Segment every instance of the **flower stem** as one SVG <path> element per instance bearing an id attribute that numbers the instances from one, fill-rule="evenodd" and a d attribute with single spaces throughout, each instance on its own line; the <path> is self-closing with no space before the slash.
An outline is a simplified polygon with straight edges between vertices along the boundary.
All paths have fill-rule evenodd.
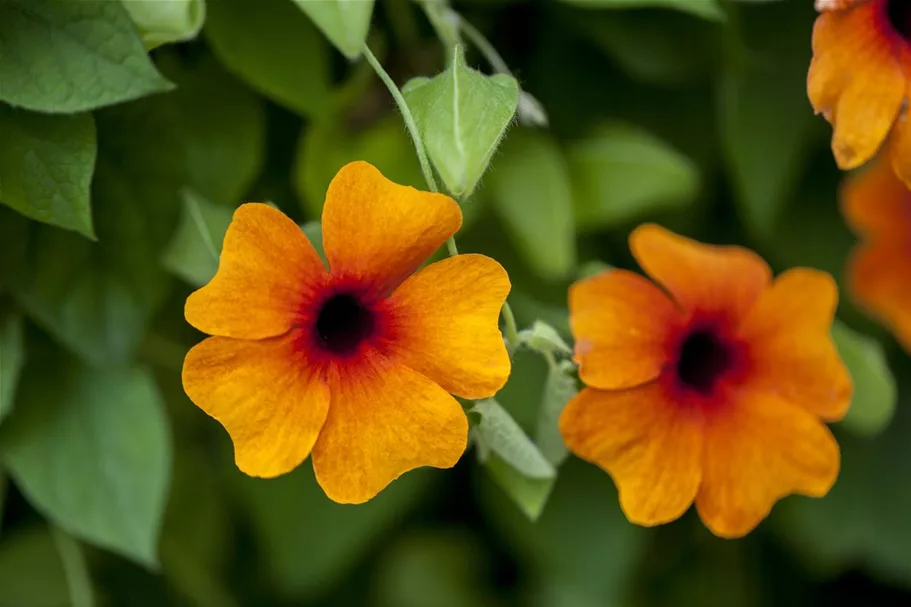
<path id="1" fill-rule="evenodd" d="M 505 74 L 511 76 L 513 75 L 508 66 L 493 46 L 481 32 L 470 23 L 463 19 L 459 19 L 459 26 L 461 30 L 465 35 L 475 46 L 488 61 L 495 72 Z"/>
<path id="2" fill-rule="evenodd" d="M 366 44 L 363 48 L 363 52 L 368 62 L 383 82 L 396 102 L 413 142 L 425 181 L 432 192 L 437 193 L 439 192 L 422 140 L 417 128 L 412 114 L 401 92 Z"/>
<path id="3" fill-rule="evenodd" d="M 504 303 L 501 312 L 505 325 L 505 336 L 508 350 L 511 355 L 517 346 L 519 341 L 517 325 L 514 314 L 507 300 Z"/>

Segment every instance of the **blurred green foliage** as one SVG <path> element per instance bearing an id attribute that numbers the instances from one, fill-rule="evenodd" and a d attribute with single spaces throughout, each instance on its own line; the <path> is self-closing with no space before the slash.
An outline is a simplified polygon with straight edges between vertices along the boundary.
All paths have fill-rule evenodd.
<path id="1" fill-rule="evenodd" d="M 733 543 L 712 537 L 691 514 L 663 529 L 638 529 L 625 520 L 608 474 L 569 457 L 556 430 L 556 418 L 578 386 L 568 355 L 567 286 L 609 265 L 634 268 L 624 238 L 638 221 L 655 221 L 708 242 L 744 244 L 762 253 L 777 270 L 804 264 L 840 275 L 853 240 L 837 211 L 838 173 L 829 154 L 825 122 L 813 116 L 805 92 L 814 11 L 802 0 L 463 0 L 450 3 L 401 0 L 0 0 L 0 605 L 14 607 L 316 605 L 549 607 L 911 604 L 911 364 L 895 342 L 843 299 L 833 333 L 858 385 L 854 408 L 835 429 L 843 450 L 843 472 L 832 493 L 823 500 L 788 497 L 750 537 Z M 387 90 L 360 55 L 365 40 L 404 94 L 442 187 L 459 199 L 466 216 L 458 247 L 492 255 L 509 270 L 519 329 L 513 376 L 496 398 L 471 405 L 472 449 L 455 470 L 410 472 L 365 506 L 340 506 L 323 496 L 308 464 L 277 480 L 248 479 L 235 469 L 228 436 L 184 396 L 179 375 L 184 354 L 201 337 L 182 320 L 185 296 L 212 278 L 233 208 L 248 199 L 272 203 L 294 218 L 318 247 L 324 190 L 337 170 L 352 159 L 368 160 L 397 182 L 427 188 L 408 131 Z"/>

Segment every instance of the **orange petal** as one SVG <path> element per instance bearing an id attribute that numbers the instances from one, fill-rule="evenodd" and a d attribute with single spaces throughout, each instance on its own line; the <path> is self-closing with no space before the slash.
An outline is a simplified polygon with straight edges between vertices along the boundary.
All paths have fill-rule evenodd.
<path id="1" fill-rule="evenodd" d="M 442 386 L 447 391 L 467 399 L 477 399 L 492 396 L 505 384 L 510 372 L 510 361 L 498 324 L 499 314 L 510 288 L 509 278 L 499 262 L 482 255 L 460 255 L 430 265 L 406 280 L 387 302 L 394 319 L 395 349 L 402 363 Z"/>
<path id="2" fill-rule="evenodd" d="M 889 328 L 905 349 L 911 351 L 911 268 L 911 247 L 903 243 L 876 243 L 860 246 L 855 250 L 848 262 L 847 271 L 848 290 L 857 304 Z"/>
<path id="3" fill-rule="evenodd" d="M 208 334 L 245 339 L 258 339 L 285 334 L 292 326 L 299 309 L 309 296 L 310 289 L 323 283 L 326 273 L 323 264 L 299 226 L 278 210 L 264 204 L 248 203 L 238 208 L 226 234 L 217 273 L 209 283 L 189 296 L 185 308 L 186 319 L 192 326 Z"/>
<path id="4" fill-rule="evenodd" d="M 846 178 L 842 190 L 842 210 L 847 222 L 858 235 L 865 236 L 874 236 L 878 238 L 897 238 L 911 241 L 911 192 L 896 175 L 888 156 L 881 155 L 866 167 Z"/>
<path id="5" fill-rule="evenodd" d="M 822 13 L 817 19 L 813 31 L 813 57 L 808 76 L 808 95 L 816 111 L 825 114 L 834 125 L 832 147 L 838 165 L 843 169 L 855 168 L 870 159 L 880 147 L 897 116 L 905 95 L 906 81 L 896 56 L 894 35 L 889 29 L 888 24 L 878 12 L 882 10 L 879 2 L 870 2 L 848 10 Z"/>
<path id="6" fill-rule="evenodd" d="M 208 338 L 190 350 L 185 360 L 182 374 L 184 389 L 193 402 L 225 427 L 234 442 L 236 465 L 249 476 L 274 477 L 290 471 L 306 459 L 326 418 L 329 404 L 329 389 L 325 382 L 311 374 L 295 342 L 296 336 L 293 332 L 280 337 L 254 341 L 217 337 Z"/>
<path id="7" fill-rule="evenodd" d="M 370 352 L 356 371 L 331 377 L 331 404 L 328 417 L 313 451 L 313 464 L 317 480 L 329 498 L 340 503 L 363 503 L 375 496 L 392 481 L 405 472 L 423 466 L 446 468 L 454 466 L 466 448 L 468 427 L 467 417 L 458 402 L 437 384 L 409 368 Z"/>
<path id="8" fill-rule="evenodd" d="M 741 318 L 771 281 L 771 270 L 763 259 L 750 250 L 736 246 L 718 246 L 708 245 L 680 236 L 653 224 L 645 224 L 635 229 L 630 236 L 630 247 L 638 263 L 653 279 L 662 284 L 686 311 L 714 314 L 735 322 Z"/>
<path id="9" fill-rule="evenodd" d="M 775 502 L 782 497 L 794 493 L 817 497 L 825 495 L 834 483 L 838 474 L 840 458 L 838 445 L 826 426 L 808 411 L 785 401 L 773 393 L 744 392 L 706 417 L 702 486 L 696 499 L 697 510 L 707 527 L 718 536 L 731 538 L 745 535 L 767 516 Z"/>
<path id="10" fill-rule="evenodd" d="M 678 519 L 692 504 L 700 484 L 703 441 L 700 411 L 669 400 L 665 391 L 657 381 L 638 387 L 621 391 L 603 391 L 587 388 L 569 402 L 560 418 L 560 430 L 569 449 L 578 456 L 599 466 L 610 474 L 618 488 L 621 506 L 628 519 L 633 523 L 650 526 Z"/>
<path id="11" fill-rule="evenodd" d="M 620 389 L 640 385 L 656 378 L 668 361 L 667 352 L 668 339 L 682 323 L 683 316 L 666 294 L 646 278 L 624 270 L 611 270 L 571 285 L 569 292 L 570 321 L 575 341 L 575 360 L 580 364 L 580 378 L 590 386 L 602 389 Z"/>
<path id="12" fill-rule="evenodd" d="M 783 272 L 760 298 L 745 319 L 739 331 L 740 337 L 748 346 L 750 359 L 749 390 L 770 392 L 827 420 L 841 420 L 849 407 L 853 390 L 852 380 L 838 353 L 830 333 L 838 301 L 837 285 L 829 274 L 817 270 L 798 268 Z"/>
<path id="13" fill-rule="evenodd" d="M 377 284 L 381 289 L 392 290 L 409 275 L 461 227 L 462 215 L 458 204 L 448 196 L 425 192 L 391 182 L 369 163 L 358 161 L 344 166 L 330 183 L 322 216 L 323 243 L 331 271 L 335 275 L 357 277 Z"/>

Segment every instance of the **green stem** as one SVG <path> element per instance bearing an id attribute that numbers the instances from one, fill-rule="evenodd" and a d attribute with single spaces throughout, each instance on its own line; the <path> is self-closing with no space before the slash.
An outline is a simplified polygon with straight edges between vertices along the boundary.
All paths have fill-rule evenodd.
<path id="1" fill-rule="evenodd" d="M 495 72 L 505 74 L 511 76 L 513 75 L 508 66 L 496 50 L 494 46 L 487 40 L 485 36 L 470 23 L 463 19 L 459 19 L 459 25 L 460 29 L 465 35 L 478 49 L 491 65 Z"/>
<path id="2" fill-rule="evenodd" d="M 56 527 L 51 527 L 51 534 L 62 564 L 71 602 L 72 607 L 88 607 L 93 604 L 93 595 L 87 567 L 79 546 L 74 539 Z"/>
<path id="3" fill-rule="evenodd" d="M 414 145 L 425 181 L 432 192 L 437 193 L 439 192 L 423 143 L 409 108 L 401 92 L 366 44 L 363 48 L 363 52 L 368 62 L 386 86 L 396 103 L 401 113 Z"/>
<path id="4" fill-rule="evenodd" d="M 505 325 L 505 335 L 508 349 L 511 355 L 515 349 L 519 341 L 517 325 L 514 314 L 507 300 L 505 301 L 501 310 L 501 316 L 503 317 Z"/>

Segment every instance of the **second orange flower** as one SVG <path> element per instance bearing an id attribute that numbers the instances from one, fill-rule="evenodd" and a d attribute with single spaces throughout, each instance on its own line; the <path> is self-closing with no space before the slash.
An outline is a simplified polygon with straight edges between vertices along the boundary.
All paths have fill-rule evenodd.
<path id="1" fill-rule="evenodd" d="M 649 224 L 636 229 L 630 237 L 631 250 L 641 266 L 658 284 L 627 270 L 611 270 L 576 284 L 570 290 L 570 317 L 581 378 L 588 386 L 564 409 L 559 426 L 570 450 L 608 471 L 618 486 L 622 508 L 632 522 L 649 526 L 677 519 L 694 503 L 705 524 L 718 536 L 733 537 L 745 535 L 765 517 L 778 499 L 793 492 L 820 497 L 829 491 L 839 471 L 839 447 L 824 422 L 843 418 L 851 400 L 852 382 L 829 335 L 837 300 L 837 289 L 831 276 L 811 269 L 792 269 L 772 281 L 771 270 L 761 258 L 746 249 L 703 245 Z"/>

